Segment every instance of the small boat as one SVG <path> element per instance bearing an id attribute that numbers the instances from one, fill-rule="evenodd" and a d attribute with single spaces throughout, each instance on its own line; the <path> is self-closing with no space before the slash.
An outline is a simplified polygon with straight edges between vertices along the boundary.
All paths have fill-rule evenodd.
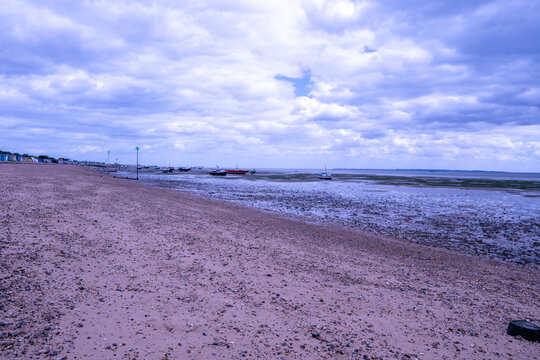
<path id="1" fill-rule="evenodd" d="M 243 175 L 249 172 L 249 170 L 239 169 L 237 164 L 237 166 L 236 169 L 227 169 L 226 172 L 230 174 Z"/>
<path id="2" fill-rule="evenodd" d="M 219 168 L 220 167 L 216 166 L 216 169 L 209 171 L 209 174 L 213 176 L 225 176 L 227 175 L 227 171 Z"/>
<path id="3" fill-rule="evenodd" d="M 175 167 L 165 167 L 160 169 L 163 171 L 161 172 L 165 173 L 169 173 L 173 172 L 174 168 Z"/>
<path id="4" fill-rule="evenodd" d="M 330 172 L 328 172 L 325 164 L 325 171 L 318 175 L 318 178 L 321 180 L 332 180 L 333 178 Z"/>
<path id="5" fill-rule="evenodd" d="M 187 172 L 192 170 L 192 168 L 188 167 L 180 167 L 177 169 L 181 172 Z"/>

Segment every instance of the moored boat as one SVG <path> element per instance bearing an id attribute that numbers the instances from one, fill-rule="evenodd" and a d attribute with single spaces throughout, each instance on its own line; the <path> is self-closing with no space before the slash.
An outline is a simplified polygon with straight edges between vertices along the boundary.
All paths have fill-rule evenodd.
<path id="1" fill-rule="evenodd" d="M 249 170 L 235 169 L 227 169 L 226 172 L 230 174 L 244 175 L 245 174 L 249 172 Z"/>
<path id="2" fill-rule="evenodd" d="M 331 180 L 333 179 L 332 175 L 328 170 L 327 172 L 326 165 L 325 164 L 325 169 L 322 173 L 318 175 L 318 178 L 321 180 Z"/>
<path id="3" fill-rule="evenodd" d="M 249 170 L 241 169 L 238 168 L 238 164 L 236 168 L 237 169 L 229 169 L 225 170 L 230 174 L 243 175 L 249 172 Z"/>
<path id="4" fill-rule="evenodd" d="M 209 174 L 213 176 L 225 176 L 227 175 L 227 171 L 223 169 L 220 169 L 219 166 L 216 166 L 216 169 L 209 171 Z"/>
<path id="5" fill-rule="evenodd" d="M 192 170 L 192 168 L 188 167 L 180 167 L 177 169 L 181 172 L 187 172 Z"/>

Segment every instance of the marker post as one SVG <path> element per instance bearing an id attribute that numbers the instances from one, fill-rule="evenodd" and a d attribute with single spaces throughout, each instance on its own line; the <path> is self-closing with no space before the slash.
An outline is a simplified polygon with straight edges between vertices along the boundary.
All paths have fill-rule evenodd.
<path id="1" fill-rule="evenodd" d="M 140 149 L 138 146 L 134 149 L 136 149 L 137 153 L 136 171 L 136 180 L 138 180 L 139 179 L 138 174 L 138 152 Z"/>

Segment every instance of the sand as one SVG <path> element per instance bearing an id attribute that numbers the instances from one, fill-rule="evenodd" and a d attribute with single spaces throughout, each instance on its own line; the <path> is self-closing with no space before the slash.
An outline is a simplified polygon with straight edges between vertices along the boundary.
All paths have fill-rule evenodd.
<path id="1" fill-rule="evenodd" d="M 0 359 L 84 359 L 417 359 L 534 359 L 540 356 L 540 344 L 506 335 L 506 327 L 512 318 L 540 321 L 540 269 L 497 262 L 333 226 L 314 224 L 168 189 L 160 189 L 129 180 L 116 179 L 80 166 L 0 163 Z"/>

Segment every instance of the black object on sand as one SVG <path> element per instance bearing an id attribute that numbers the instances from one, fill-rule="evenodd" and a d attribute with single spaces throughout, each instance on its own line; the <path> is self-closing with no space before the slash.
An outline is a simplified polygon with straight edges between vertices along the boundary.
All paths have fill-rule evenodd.
<path id="1" fill-rule="evenodd" d="M 526 320 L 511 320 L 508 326 L 507 334 L 514 336 L 520 335 L 525 339 L 531 341 L 540 341 L 540 327 Z"/>

